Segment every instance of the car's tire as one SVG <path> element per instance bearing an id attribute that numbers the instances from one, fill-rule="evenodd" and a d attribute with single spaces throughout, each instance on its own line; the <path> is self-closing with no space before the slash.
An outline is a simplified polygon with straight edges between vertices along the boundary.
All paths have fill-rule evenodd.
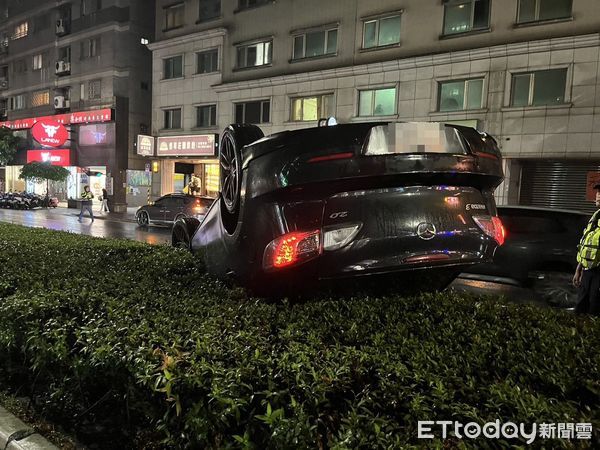
<path id="1" fill-rule="evenodd" d="M 183 218 L 175 222 L 172 232 L 172 238 L 171 242 L 173 247 L 179 248 L 183 248 L 190 251 L 192 250 L 192 238 L 194 234 L 200 223 L 197 219 L 193 218 Z"/>
<path id="2" fill-rule="evenodd" d="M 143 211 L 138 214 L 136 218 L 137 222 L 140 227 L 145 227 L 149 225 L 149 216 L 147 212 Z"/>
<path id="3" fill-rule="evenodd" d="M 546 303 L 551 306 L 562 308 L 571 308 L 575 306 L 577 301 L 577 290 L 572 284 L 573 273 L 561 271 L 538 271 L 531 274 L 533 281 L 531 286 L 536 297 L 542 300 Z"/>
<path id="4" fill-rule="evenodd" d="M 254 125 L 245 124 L 241 125 L 229 125 L 223 132 L 221 140 L 219 156 L 220 172 L 220 192 L 221 212 L 224 225 L 227 231 L 231 234 L 234 232 L 239 214 L 241 199 L 242 167 L 242 156 L 241 154 L 243 147 L 265 136 L 260 128 Z"/>
<path id="5" fill-rule="evenodd" d="M 185 214 L 178 214 L 175 218 L 173 224 L 174 222 L 174 224 L 178 222 L 179 220 L 187 218 Z"/>

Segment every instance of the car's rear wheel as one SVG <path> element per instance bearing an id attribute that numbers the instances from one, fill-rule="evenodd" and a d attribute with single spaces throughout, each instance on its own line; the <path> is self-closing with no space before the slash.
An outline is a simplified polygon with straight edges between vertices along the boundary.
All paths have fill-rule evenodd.
<path id="1" fill-rule="evenodd" d="M 577 301 L 577 289 L 572 286 L 572 282 L 573 274 L 569 272 L 547 271 L 541 271 L 532 273 L 533 279 L 532 288 L 536 296 L 548 304 L 552 306 L 563 308 L 571 308 L 575 306 Z"/>
<path id="2" fill-rule="evenodd" d="M 230 233 L 234 232 L 239 212 L 241 199 L 242 165 L 242 161 L 241 152 L 243 147 L 263 137 L 263 132 L 257 126 L 251 125 L 231 125 L 224 130 L 221 141 L 219 157 L 220 171 L 221 207 L 223 222 L 227 231 Z"/>
<path id="3" fill-rule="evenodd" d="M 137 217 L 137 222 L 139 226 L 148 226 L 149 224 L 149 216 L 147 212 L 143 211 L 139 213 Z"/>

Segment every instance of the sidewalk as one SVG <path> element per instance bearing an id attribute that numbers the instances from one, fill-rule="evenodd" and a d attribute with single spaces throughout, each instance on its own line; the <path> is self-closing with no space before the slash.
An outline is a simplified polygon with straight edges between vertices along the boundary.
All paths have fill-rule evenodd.
<path id="1" fill-rule="evenodd" d="M 126 212 L 118 213 L 114 212 L 104 213 L 99 212 L 95 207 L 94 211 L 94 215 L 95 219 L 106 220 L 104 219 L 126 222 L 136 222 L 135 213 L 139 207 L 128 207 Z M 47 210 L 53 214 L 68 216 L 78 216 L 80 211 L 74 208 L 69 208 L 62 206 L 55 208 L 50 208 Z M 84 213 L 84 217 L 89 217 L 88 212 Z"/>
<path id="2" fill-rule="evenodd" d="M 2 407 L 0 407 L 0 449 L 13 450 L 58 450 L 58 448 L 52 444 L 43 437 L 35 432 L 32 428 L 28 426 L 15 416 Z"/>

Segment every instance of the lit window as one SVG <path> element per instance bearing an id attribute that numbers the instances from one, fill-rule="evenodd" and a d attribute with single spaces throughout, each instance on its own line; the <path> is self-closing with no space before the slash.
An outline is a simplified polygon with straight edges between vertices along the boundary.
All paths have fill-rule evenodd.
<path id="1" fill-rule="evenodd" d="M 216 105 L 204 105 L 196 107 L 197 115 L 197 121 L 196 126 L 199 128 L 203 128 L 212 127 L 216 126 Z"/>
<path id="2" fill-rule="evenodd" d="M 140 40 L 140 43 L 143 45 L 147 45 L 149 44 L 149 40 L 146 38 L 142 37 Z"/>
<path id="3" fill-rule="evenodd" d="M 520 0 L 519 5 L 518 22 L 523 23 L 548 20 L 566 18 L 570 17 L 572 13 L 572 0 Z"/>
<path id="4" fill-rule="evenodd" d="M 565 99 L 567 69 L 554 69 L 526 73 L 512 74 L 511 106 L 539 106 L 560 104 L 564 103 Z"/>
<path id="5" fill-rule="evenodd" d="M 46 91 L 37 91 L 32 93 L 31 98 L 32 107 L 37 107 L 41 106 L 48 105 L 50 104 L 50 100 L 49 91 L 45 90 Z"/>
<path id="6" fill-rule="evenodd" d="M 254 124 L 259 123 L 268 123 L 270 120 L 270 100 L 264 100 L 262 101 L 257 101 L 241 103 L 237 103 L 235 106 L 235 123 L 239 124 L 250 123 Z"/>
<path id="7" fill-rule="evenodd" d="M 386 89 L 366 90 L 359 91 L 359 116 L 371 116 L 392 115 L 396 113 L 396 88 L 384 88 Z"/>
<path id="8" fill-rule="evenodd" d="M 294 59 L 299 59 L 325 55 L 335 54 L 337 51 L 337 38 L 338 30 L 336 29 L 317 31 L 295 36 L 294 39 Z"/>
<path id="9" fill-rule="evenodd" d="M 164 115 L 164 129 L 181 129 L 181 108 L 174 108 L 172 109 L 167 109 L 163 111 Z"/>
<path id="10" fill-rule="evenodd" d="M 14 31 L 12 37 L 13 40 L 19 39 L 27 36 L 28 34 L 28 22 L 26 21 L 22 22 L 15 26 Z"/>
<path id="11" fill-rule="evenodd" d="M 183 55 L 173 57 L 164 59 L 164 75 L 163 79 L 179 78 L 183 77 Z"/>
<path id="12" fill-rule="evenodd" d="M 333 116 L 333 94 L 328 94 L 326 95 L 297 98 L 292 99 L 292 108 L 291 121 L 315 121 L 327 117 Z"/>
<path id="13" fill-rule="evenodd" d="M 217 48 L 212 50 L 197 53 L 197 73 L 199 74 L 215 72 L 218 70 L 218 52 Z"/>
<path id="14" fill-rule="evenodd" d="M 180 27 L 184 25 L 185 11 L 185 6 L 184 2 L 179 4 L 173 5 L 165 8 L 165 30 L 168 30 Z"/>
<path id="15" fill-rule="evenodd" d="M 13 110 L 17 110 L 24 109 L 26 106 L 26 101 L 25 96 L 24 94 L 20 94 L 15 96 L 11 98 L 11 109 Z"/>
<path id="16" fill-rule="evenodd" d="M 33 70 L 40 70 L 43 66 L 43 56 L 42 54 L 38 54 L 33 56 Z"/>
<path id="17" fill-rule="evenodd" d="M 270 64 L 272 61 L 272 40 L 261 42 L 240 46 L 237 49 L 237 68 L 242 68 L 258 66 Z"/>
<path id="18" fill-rule="evenodd" d="M 481 29 L 485 29 L 489 27 L 489 0 L 444 0 L 444 34 L 448 35 L 467 32 Z"/>
<path id="19" fill-rule="evenodd" d="M 439 86 L 439 96 L 438 107 L 439 111 L 454 111 L 472 109 L 478 109 L 482 108 L 483 93 L 483 78 L 476 79 L 441 82 Z"/>
<path id="20" fill-rule="evenodd" d="M 370 48 L 398 44 L 400 41 L 400 28 L 401 16 L 399 15 L 398 15 L 372 20 L 365 21 L 363 29 L 363 48 Z"/>

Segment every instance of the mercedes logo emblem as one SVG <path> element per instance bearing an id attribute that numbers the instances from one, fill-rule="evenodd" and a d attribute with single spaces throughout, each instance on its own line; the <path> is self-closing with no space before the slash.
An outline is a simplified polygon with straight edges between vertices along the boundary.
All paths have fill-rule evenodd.
<path id="1" fill-rule="evenodd" d="M 425 240 L 430 240 L 434 238 L 436 234 L 436 230 L 435 226 L 431 223 L 425 222 L 423 222 L 418 224 L 417 229 L 417 236 L 422 239 Z"/>

